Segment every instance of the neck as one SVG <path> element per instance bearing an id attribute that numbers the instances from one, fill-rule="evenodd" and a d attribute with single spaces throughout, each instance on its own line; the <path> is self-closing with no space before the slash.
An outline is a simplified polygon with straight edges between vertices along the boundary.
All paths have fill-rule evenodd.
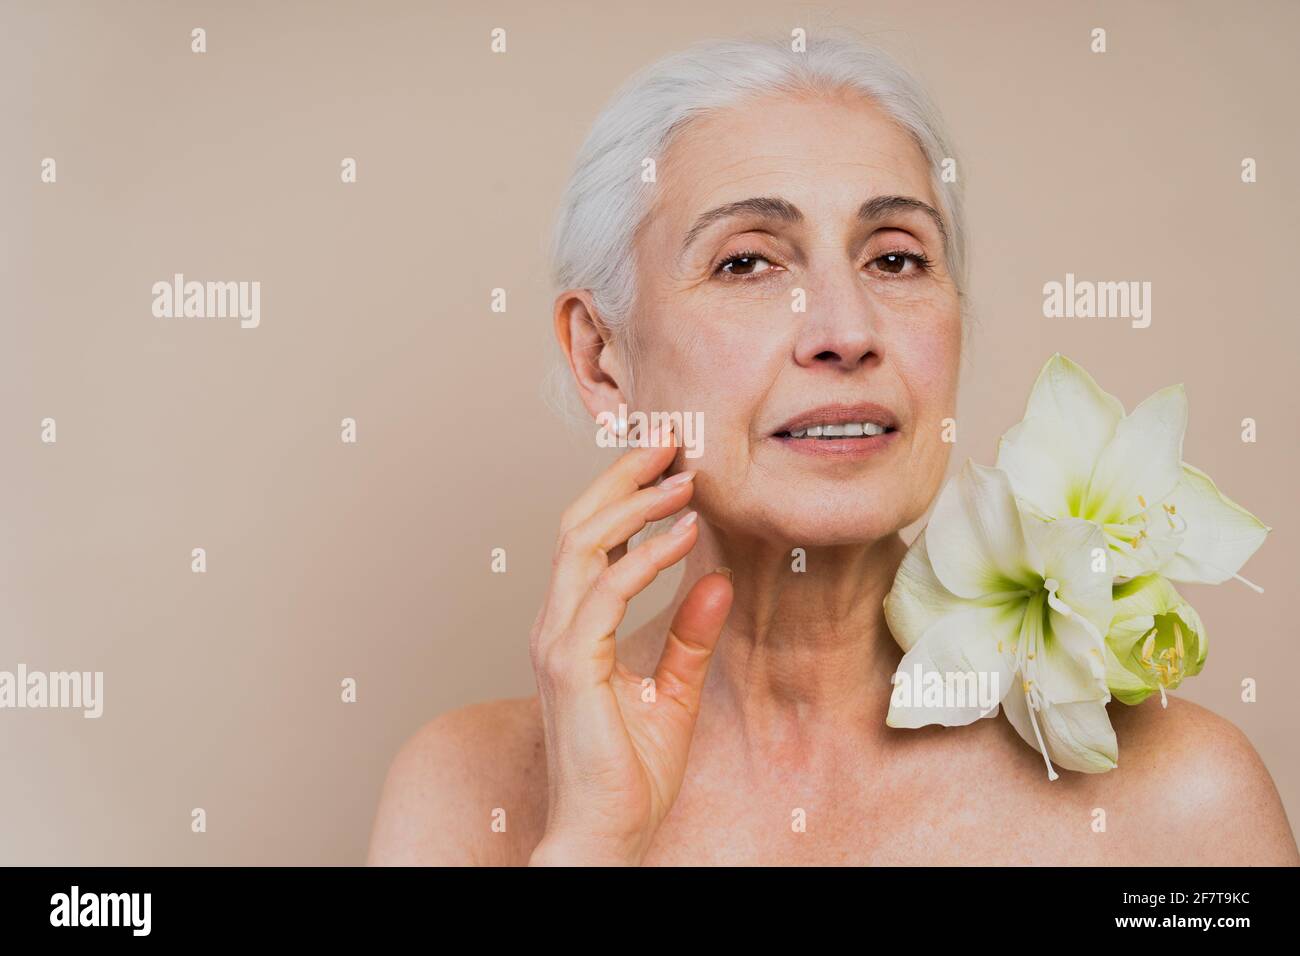
<path id="1" fill-rule="evenodd" d="M 731 539 L 701 522 L 700 538 L 688 558 L 683 579 L 669 616 L 698 578 L 721 566 L 732 569 L 735 600 L 709 671 L 707 692 L 717 715 L 719 710 L 762 738 L 806 739 L 820 730 L 843 735 L 852 725 L 883 729 L 893 674 L 902 653 L 886 627 L 882 605 L 907 547 L 897 533 L 867 544 L 808 549 L 801 560 L 791 553 L 795 546 Z"/>

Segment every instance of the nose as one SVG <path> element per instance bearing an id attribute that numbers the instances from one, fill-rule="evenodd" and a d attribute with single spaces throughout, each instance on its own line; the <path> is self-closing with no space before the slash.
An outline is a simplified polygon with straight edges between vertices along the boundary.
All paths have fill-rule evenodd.
<path id="1" fill-rule="evenodd" d="M 871 302 L 859 275 L 855 272 L 847 277 L 841 277 L 819 284 L 807 293 L 807 312 L 795 343 L 795 362 L 804 367 L 833 367 L 847 372 L 879 359 L 880 340 L 875 323 L 875 304 Z"/>

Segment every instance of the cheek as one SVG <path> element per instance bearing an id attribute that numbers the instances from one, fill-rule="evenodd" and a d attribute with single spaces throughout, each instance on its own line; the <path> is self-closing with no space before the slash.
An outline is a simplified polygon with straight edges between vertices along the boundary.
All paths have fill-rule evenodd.
<path id="1" fill-rule="evenodd" d="M 705 412 L 714 438 L 731 443 L 748 435 L 752 420 L 788 354 L 789 346 L 763 316 L 732 307 L 703 310 L 698 308 L 676 313 L 673 332 L 660 336 L 642 353 L 644 375 L 637 378 L 640 383 L 654 382 L 653 396 L 656 401 L 677 403 L 681 410 Z"/>
<path id="2" fill-rule="evenodd" d="M 646 411 L 680 414 L 683 425 L 677 439 L 683 447 L 674 466 L 676 470 L 693 469 L 727 485 L 735 484 L 745 467 L 751 418 L 763 392 L 760 367 L 751 361 L 754 344 L 735 332 L 729 338 L 724 328 L 696 328 L 688 335 L 660 338 L 646 344 L 637 361 L 635 373 L 636 407 Z"/>
<path id="3" fill-rule="evenodd" d="M 910 333 L 906 343 L 900 343 L 895 353 L 895 360 L 906 389 L 913 414 L 912 465 L 917 471 L 917 491 L 924 497 L 930 496 L 937 488 L 946 470 L 953 444 L 961 348 L 961 326 L 959 317 L 948 321 L 931 323 Z"/>
<path id="4" fill-rule="evenodd" d="M 955 416 L 957 387 L 960 367 L 961 337 L 961 320 L 956 313 L 909 329 L 905 341 L 898 343 L 895 358 L 919 419 L 926 425 L 933 425 L 946 417 Z"/>

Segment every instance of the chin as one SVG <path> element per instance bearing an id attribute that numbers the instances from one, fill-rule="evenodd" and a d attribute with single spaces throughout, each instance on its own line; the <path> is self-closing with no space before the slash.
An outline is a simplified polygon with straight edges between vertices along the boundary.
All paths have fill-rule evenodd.
<path id="1" fill-rule="evenodd" d="M 787 543 L 791 547 L 813 548 L 864 545 L 892 535 L 908 525 L 902 504 L 895 502 L 875 502 L 867 495 L 836 495 L 833 499 L 809 500 L 807 495 L 788 493 L 769 500 L 759 514 L 739 515 L 732 504 L 728 514 L 720 516 L 719 526 L 728 529 L 749 529 L 750 533 L 766 541 Z M 790 505 L 774 512 L 770 504 L 771 500 L 789 501 Z"/>

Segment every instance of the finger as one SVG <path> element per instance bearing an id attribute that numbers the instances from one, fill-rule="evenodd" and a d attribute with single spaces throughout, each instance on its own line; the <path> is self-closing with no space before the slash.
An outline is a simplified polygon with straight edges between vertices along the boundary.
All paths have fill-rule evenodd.
<path id="1" fill-rule="evenodd" d="M 563 532 L 559 537 L 553 557 L 553 575 L 547 599 L 547 616 L 551 622 L 548 632 L 558 633 L 565 629 L 576 608 L 599 574 L 626 554 L 625 542 L 650 523 L 673 514 L 685 506 L 692 496 L 694 472 L 679 472 L 658 485 L 638 490 L 613 500 L 584 521 Z"/>
<path id="2" fill-rule="evenodd" d="M 614 500 L 624 497 L 651 483 L 671 465 L 676 455 L 675 443 L 671 438 L 671 423 L 662 435 L 651 437 L 649 447 L 636 448 L 621 457 L 595 480 L 566 510 L 561 520 L 561 534 L 586 520 Z"/>
<path id="3" fill-rule="evenodd" d="M 555 552 L 552 590 L 556 598 L 571 595 L 573 608 L 602 571 L 623 555 L 610 556 L 609 552 L 620 547 L 651 522 L 668 516 L 684 508 L 692 496 L 694 472 L 681 472 L 657 486 L 644 489 L 611 503 L 581 524 L 563 533 Z M 556 601 L 556 613 L 562 615 L 561 602 Z"/>
<path id="4" fill-rule="evenodd" d="M 656 578 L 660 572 L 676 563 L 690 551 L 698 538 L 698 521 L 694 511 L 682 516 L 669 532 L 651 539 L 602 572 L 583 598 L 573 616 L 572 624 L 548 645 L 546 656 L 558 664 L 568 677 L 583 683 L 609 680 L 615 659 L 614 635 L 625 615 L 630 601 Z"/>
<path id="5" fill-rule="evenodd" d="M 594 551 L 605 553 L 628 540 L 652 521 L 666 517 L 681 509 L 689 500 L 693 491 L 694 471 L 685 471 L 672 476 L 660 484 L 645 488 L 611 502 L 583 522 L 570 529 L 561 537 L 561 544 L 567 543 L 567 550 L 581 554 Z"/>
<path id="6" fill-rule="evenodd" d="M 677 700 L 693 718 L 697 715 L 706 675 L 725 622 L 732 605 L 734 594 L 729 572 L 718 571 L 704 576 L 692 588 L 674 616 L 654 677 L 657 692 Z"/>

